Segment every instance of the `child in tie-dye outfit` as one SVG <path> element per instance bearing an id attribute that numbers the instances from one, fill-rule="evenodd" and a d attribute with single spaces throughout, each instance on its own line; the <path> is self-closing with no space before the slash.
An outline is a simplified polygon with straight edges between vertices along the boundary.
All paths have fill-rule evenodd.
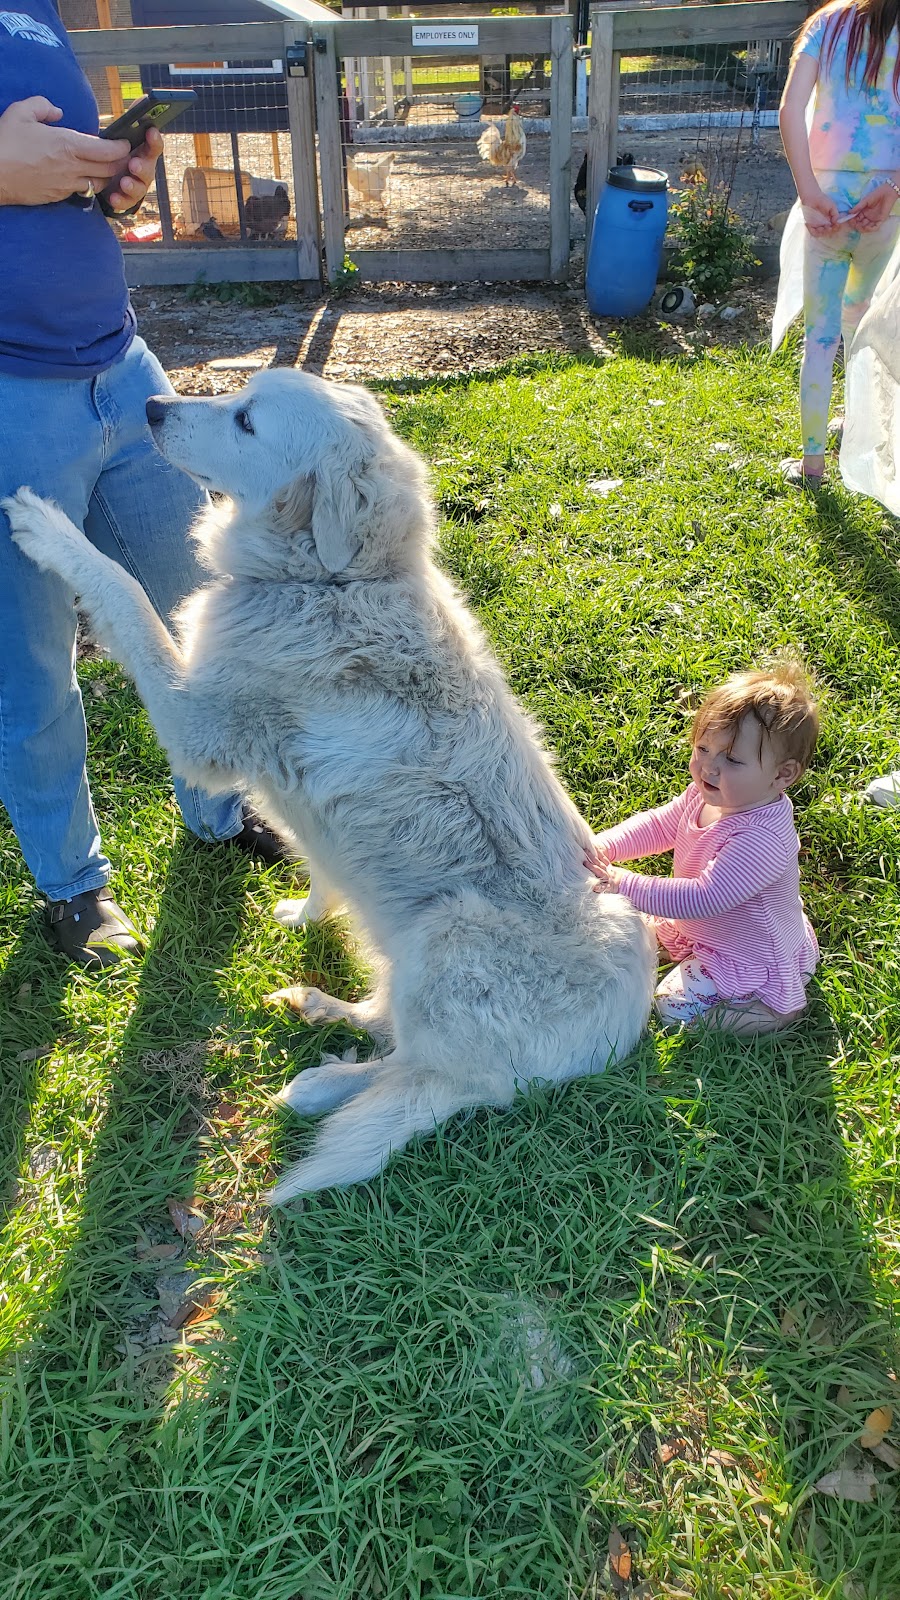
<path id="1" fill-rule="evenodd" d="M 813 15 L 798 40 L 781 104 L 780 123 L 785 150 L 796 184 L 806 226 L 804 241 L 804 352 L 799 385 L 804 458 L 781 464 L 787 482 L 816 485 L 823 477 L 834 358 L 842 332 L 847 349 L 900 233 L 900 63 L 899 0 L 835 0 Z M 815 91 L 811 126 L 807 131 L 806 107 Z"/>

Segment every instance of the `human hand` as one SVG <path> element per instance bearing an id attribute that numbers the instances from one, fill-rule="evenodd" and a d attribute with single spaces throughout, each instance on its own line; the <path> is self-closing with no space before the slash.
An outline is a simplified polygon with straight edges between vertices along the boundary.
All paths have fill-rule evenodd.
<path id="1" fill-rule="evenodd" d="M 70 194 L 104 186 L 121 170 L 129 155 L 129 144 L 123 140 L 110 141 L 52 125 L 61 119 L 63 112 L 43 96 L 35 96 L 12 103 L 0 117 L 0 205 L 40 205 L 65 200 Z"/>
<path id="2" fill-rule="evenodd" d="M 862 232 L 872 231 L 882 225 L 890 215 L 899 197 L 896 189 L 890 183 L 883 183 L 864 197 L 847 215 L 843 220 L 850 226 Z"/>
<path id="3" fill-rule="evenodd" d="M 613 866 L 609 855 L 603 846 L 596 843 L 587 849 L 584 858 L 584 865 L 598 880 L 597 884 L 593 886 L 595 892 L 606 892 L 613 887 L 618 876 L 617 869 Z"/>
<path id="4" fill-rule="evenodd" d="M 132 152 L 124 170 L 103 189 L 102 194 L 110 210 L 116 212 L 130 210 L 141 203 L 154 180 L 155 168 L 163 149 L 162 134 L 155 128 L 149 128 L 145 142 Z"/>
<path id="5" fill-rule="evenodd" d="M 841 218 L 837 203 L 825 194 L 820 188 L 801 198 L 801 206 L 805 226 L 812 236 L 819 237 L 829 234 L 845 222 L 847 218 Z"/>
<path id="6" fill-rule="evenodd" d="M 598 880 L 592 887 L 594 893 L 607 893 L 616 891 L 621 880 L 621 869 L 610 863 L 602 863 L 590 869 Z"/>

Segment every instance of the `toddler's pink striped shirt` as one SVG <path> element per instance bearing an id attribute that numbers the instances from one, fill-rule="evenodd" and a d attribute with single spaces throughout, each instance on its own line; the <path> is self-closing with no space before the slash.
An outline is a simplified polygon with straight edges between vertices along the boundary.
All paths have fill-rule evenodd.
<path id="1" fill-rule="evenodd" d="M 624 870 L 616 887 L 640 910 L 656 919 L 659 938 L 677 961 L 696 955 L 725 999 L 757 995 L 776 1011 L 787 1014 L 805 1004 L 805 982 L 816 968 L 818 944 L 804 911 L 799 889 L 799 843 L 788 798 L 728 816 L 702 828 L 698 820 L 705 801 L 693 782 L 683 794 L 660 808 L 639 814 L 595 836 L 598 844 L 614 862 L 629 861 L 674 849 L 674 876 L 666 879 Z"/>

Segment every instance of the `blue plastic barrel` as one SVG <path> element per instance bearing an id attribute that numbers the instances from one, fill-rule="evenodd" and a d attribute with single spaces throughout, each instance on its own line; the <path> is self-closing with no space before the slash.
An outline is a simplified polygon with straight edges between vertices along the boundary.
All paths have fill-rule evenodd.
<path id="1" fill-rule="evenodd" d="M 667 173 L 658 170 L 632 166 L 611 167 L 595 214 L 586 269 L 586 297 L 590 311 L 596 315 L 627 317 L 641 313 L 651 301 L 657 280 L 667 220 Z"/>

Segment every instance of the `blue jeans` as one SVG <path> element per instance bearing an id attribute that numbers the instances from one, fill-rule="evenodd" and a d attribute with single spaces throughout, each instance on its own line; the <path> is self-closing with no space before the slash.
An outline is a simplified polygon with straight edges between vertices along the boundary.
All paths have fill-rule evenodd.
<path id="1" fill-rule="evenodd" d="M 173 392 L 164 371 L 142 340 L 136 338 L 125 355 L 97 378 L 80 380 L 25 378 L 0 373 L 0 499 L 24 485 L 57 502 L 93 544 L 135 576 L 163 618 L 203 579 L 186 534 L 205 497 L 190 479 L 166 463 L 153 445 L 145 417 L 145 400 L 152 394 Z M 51 900 L 65 899 L 105 884 L 112 869 L 102 850 L 86 774 L 86 725 L 75 670 L 76 615 L 71 592 L 56 575 L 43 572 L 12 544 L 8 520 L 0 511 L 0 794 L 37 887 Z M 187 827 L 204 840 L 231 838 L 241 830 L 241 799 L 235 795 L 211 797 L 176 780 L 175 790 Z"/>

